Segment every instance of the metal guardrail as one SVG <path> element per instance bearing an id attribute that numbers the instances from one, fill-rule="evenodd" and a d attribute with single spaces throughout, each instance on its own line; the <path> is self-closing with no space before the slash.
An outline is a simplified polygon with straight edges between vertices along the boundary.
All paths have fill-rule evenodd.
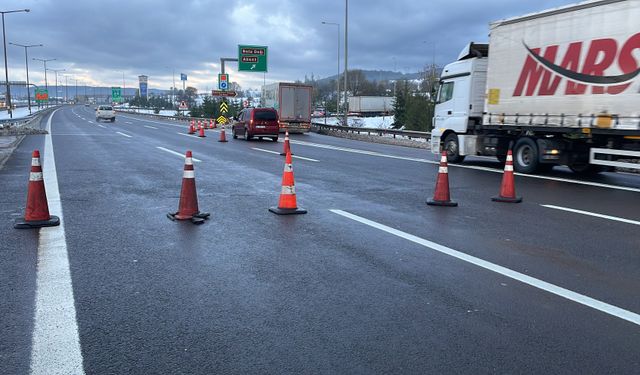
<path id="1" fill-rule="evenodd" d="M 347 132 L 361 134 L 365 133 L 368 135 L 376 135 L 380 136 L 391 135 L 395 138 L 398 136 L 406 137 L 410 139 L 416 138 L 419 139 L 425 139 L 429 140 L 431 137 L 431 132 L 414 131 L 394 129 L 376 128 L 353 127 L 338 125 L 329 125 L 321 123 L 313 122 L 311 123 L 312 129 L 316 131 L 330 131 Z"/>
<path id="2" fill-rule="evenodd" d="M 57 106 L 52 106 L 33 113 L 25 117 L 16 118 L 0 119 L 0 129 L 5 128 L 18 127 L 23 126 L 29 124 L 40 117 L 49 113 L 53 109 L 57 108 Z"/>

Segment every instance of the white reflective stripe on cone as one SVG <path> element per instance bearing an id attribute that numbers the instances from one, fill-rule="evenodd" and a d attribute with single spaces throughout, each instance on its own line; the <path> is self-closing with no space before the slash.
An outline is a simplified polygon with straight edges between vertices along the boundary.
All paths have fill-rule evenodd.
<path id="1" fill-rule="evenodd" d="M 285 164 L 284 168 L 284 172 L 291 172 L 293 171 L 292 164 Z"/>
<path id="2" fill-rule="evenodd" d="M 183 178 L 187 178 L 194 179 L 195 177 L 195 171 L 191 170 L 185 170 L 183 174 Z"/>
<path id="3" fill-rule="evenodd" d="M 447 160 L 446 156 L 442 156 L 440 162 L 445 162 L 446 164 Z"/>
<path id="4" fill-rule="evenodd" d="M 448 173 L 448 167 L 439 167 L 439 173 Z"/>
<path id="5" fill-rule="evenodd" d="M 30 165 L 35 166 L 41 166 L 39 159 L 40 158 L 32 158 L 32 164 Z"/>
<path id="6" fill-rule="evenodd" d="M 281 193 L 281 194 L 288 195 L 294 195 L 295 193 L 295 186 L 282 186 Z"/>
<path id="7" fill-rule="evenodd" d="M 513 161 L 513 159 L 512 155 L 508 154 L 506 160 L 506 161 L 511 162 Z"/>
<path id="8" fill-rule="evenodd" d="M 186 159 L 185 157 L 185 165 L 193 165 L 193 161 L 191 157 L 187 157 Z"/>
<path id="9" fill-rule="evenodd" d="M 30 172 L 30 176 L 29 181 L 39 181 L 43 180 L 43 173 L 41 172 Z"/>
<path id="10" fill-rule="evenodd" d="M 505 165 L 505 167 L 504 171 L 509 172 L 513 172 L 513 166 L 511 165 Z"/>

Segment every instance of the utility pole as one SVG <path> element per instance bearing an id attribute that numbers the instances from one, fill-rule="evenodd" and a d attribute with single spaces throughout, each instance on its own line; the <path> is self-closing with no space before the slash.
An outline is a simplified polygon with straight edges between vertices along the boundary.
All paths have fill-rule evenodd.
<path id="1" fill-rule="evenodd" d="M 39 61 L 43 62 L 44 66 L 45 84 L 45 88 L 48 95 L 48 89 L 47 70 L 46 63 L 49 61 L 53 61 L 57 59 L 53 58 L 55 59 L 45 59 L 33 58 L 33 60 Z M 47 109 L 49 105 L 49 99 L 47 99 Z"/>
<path id="2" fill-rule="evenodd" d="M 344 121 L 344 126 L 348 126 L 348 77 L 347 79 L 348 71 L 348 0 L 345 0 L 345 54 L 344 52 L 345 58 L 344 85 L 345 91 L 344 100 L 345 98 Z"/>
<path id="3" fill-rule="evenodd" d="M 43 45 L 44 44 L 30 45 L 24 45 L 16 43 L 9 42 L 10 45 L 14 45 L 16 46 L 23 47 L 25 50 L 25 58 L 26 72 L 26 76 L 28 104 L 29 113 L 31 114 L 31 102 L 30 91 L 31 89 L 29 83 L 29 77 L 28 58 L 28 54 L 27 49 L 31 47 L 42 47 Z"/>
<path id="4" fill-rule="evenodd" d="M 31 9 L 20 9 L 22 10 L 0 11 L 2 15 L 2 23 L 3 41 L 4 55 L 5 75 L 6 93 L 5 98 L 9 116 L 12 118 L 12 110 L 10 90 L 10 85 L 8 73 L 7 58 L 6 39 L 5 24 L 4 20 L 5 18 L 5 14 L 10 13 L 25 12 L 29 12 Z"/>

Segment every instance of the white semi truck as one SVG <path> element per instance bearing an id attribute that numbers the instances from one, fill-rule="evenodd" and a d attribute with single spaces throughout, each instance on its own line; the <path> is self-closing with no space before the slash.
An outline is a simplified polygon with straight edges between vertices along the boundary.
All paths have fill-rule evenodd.
<path id="1" fill-rule="evenodd" d="M 471 43 L 464 48 L 456 61 L 445 66 L 441 76 L 430 147 L 435 154 L 445 149 L 451 162 L 462 162 L 466 155 L 490 155 L 504 161 L 508 148 L 513 148 L 515 171 L 530 173 L 547 170 L 556 165 L 567 165 L 576 173 L 593 173 L 616 167 L 639 169 L 640 164 L 631 162 L 640 159 L 640 21 L 640 0 L 594 0 L 491 23 L 488 44 Z"/>
<path id="2" fill-rule="evenodd" d="M 288 131 L 294 133 L 299 133 L 308 132 L 311 124 L 312 102 L 312 97 L 313 87 L 305 84 L 278 82 L 263 86 L 262 90 L 263 106 L 276 109 L 278 113 L 281 132 Z"/>

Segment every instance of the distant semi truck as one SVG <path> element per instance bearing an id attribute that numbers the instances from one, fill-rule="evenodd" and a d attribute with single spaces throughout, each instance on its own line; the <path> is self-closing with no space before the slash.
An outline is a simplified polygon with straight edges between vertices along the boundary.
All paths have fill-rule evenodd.
<path id="1" fill-rule="evenodd" d="M 367 116 L 388 115 L 392 113 L 395 100 L 395 97 L 375 96 L 353 96 L 348 98 L 348 106 L 349 112 L 353 114 Z"/>
<path id="2" fill-rule="evenodd" d="M 313 87 L 305 84 L 279 82 L 263 86 L 262 90 L 263 106 L 277 109 L 280 126 L 280 132 L 287 130 L 292 133 L 301 133 L 308 132 L 311 126 L 312 98 Z"/>
<path id="3" fill-rule="evenodd" d="M 515 171 L 531 173 L 551 168 L 555 165 L 566 165 L 577 173 L 594 173 L 615 167 L 639 169 L 640 165 L 632 161 L 640 159 L 640 31 L 638 24 L 640 17 L 640 1 L 601 0 L 589 1 L 537 13 L 495 22 L 490 25 L 489 44 L 470 44 L 462 50 L 457 60 L 445 66 L 441 75 L 431 140 L 432 152 L 446 150 L 450 161 L 461 162 L 466 155 L 489 155 L 504 161 L 509 148 L 513 147 Z"/>

